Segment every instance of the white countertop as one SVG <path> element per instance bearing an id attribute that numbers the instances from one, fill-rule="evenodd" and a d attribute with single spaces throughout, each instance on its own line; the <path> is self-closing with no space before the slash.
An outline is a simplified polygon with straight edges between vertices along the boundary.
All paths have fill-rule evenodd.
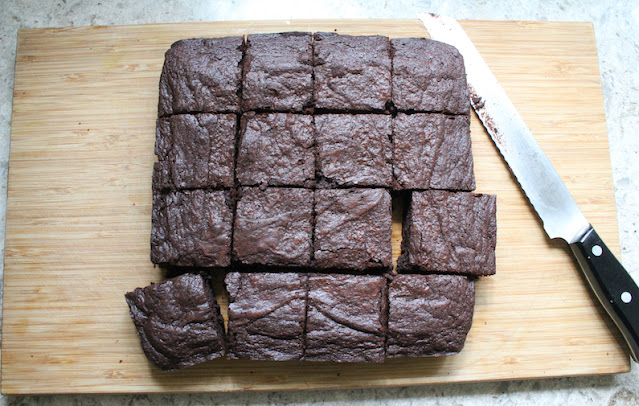
<path id="1" fill-rule="evenodd" d="M 592 21 L 595 28 L 610 146 L 623 263 L 635 280 L 639 280 L 639 143 L 639 0 L 607 2 L 592 0 L 565 0 L 547 1 L 509 0 L 393 1 L 368 1 L 364 0 L 313 2 L 308 3 L 294 0 L 239 0 L 218 4 L 214 1 L 156 1 L 62 0 L 58 1 L 28 0 L 17 1 L 5 0 L 0 7 L 0 227 L 3 254 L 13 84 L 17 32 L 19 28 L 153 23 L 168 22 L 272 19 L 369 18 L 415 18 L 415 11 L 442 13 L 461 19 Z M 96 395 L 33 397 L 0 397 L 0 404 L 37 404 L 47 405 L 70 404 L 140 404 L 145 405 L 168 404 L 278 404 L 303 405 L 321 403 L 333 404 L 444 405 L 635 405 L 639 404 L 639 369 L 633 364 L 632 372 L 620 375 L 470 384 L 456 384 L 380 389 L 327 391 L 223 394 L 107 396 Z"/>

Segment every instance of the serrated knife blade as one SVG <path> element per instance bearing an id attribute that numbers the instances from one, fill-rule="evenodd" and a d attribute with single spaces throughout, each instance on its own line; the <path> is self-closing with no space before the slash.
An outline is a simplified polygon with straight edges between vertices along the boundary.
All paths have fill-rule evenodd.
<path id="1" fill-rule="evenodd" d="M 545 153 L 505 92 L 459 23 L 450 17 L 424 13 L 418 13 L 431 38 L 455 46 L 463 56 L 472 106 L 504 158 L 543 223 L 543 227 L 550 238 L 561 238 L 569 244 L 592 288 L 608 313 L 618 326 L 628 345 L 632 358 L 637 362 L 639 351 L 639 289 L 632 278 L 606 246 L 586 219 Z"/>

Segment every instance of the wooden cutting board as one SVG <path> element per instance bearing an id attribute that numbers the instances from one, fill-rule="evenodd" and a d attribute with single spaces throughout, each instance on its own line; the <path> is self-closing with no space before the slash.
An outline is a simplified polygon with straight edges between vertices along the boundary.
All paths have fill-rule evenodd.
<path id="1" fill-rule="evenodd" d="M 296 30 L 401 36 L 427 36 L 418 20 L 360 20 L 356 21 L 297 21 L 198 23 L 24 30 L 19 31 L 14 94 L 7 216 L 2 347 L 2 392 L 6 394 L 37 393 L 226 391 L 368 387 L 625 372 L 631 368 L 619 336 L 589 292 L 564 243 L 547 240 L 538 219 L 474 113 L 471 127 L 478 191 L 498 194 L 497 275 L 478 281 L 475 320 L 463 352 L 453 357 L 391 360 L 382 365 L 344 365 L 291 362 L 212 361 L 180 372 L 164 373 L 149 365 L 142 352 L 122 294 L 163 277 L 149 261 L 152 166 L 158 83 L 164 53 L 171 43 L 182 38 Z M 620 254 L 604 111 L 593 27 L 588 23 L 465 21 L 461 23 L 533 131 L 585 213 L 615 253 Z M 393 254 L 398 256 L 398 227 Z"/>

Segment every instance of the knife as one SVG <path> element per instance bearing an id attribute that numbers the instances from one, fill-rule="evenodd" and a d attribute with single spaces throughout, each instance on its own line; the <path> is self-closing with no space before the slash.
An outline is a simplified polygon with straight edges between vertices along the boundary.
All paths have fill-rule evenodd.
<path id="1" fill-rule="evenodd" d="M 632 359 L 638 363 L 639 345 L 639 289 L 631 277 L 605 244 L 584 216 L 553 166 L 537 142 L 534 136 L 481 56 L 457 21 L 449 17 L 423 13 L 417 13 L 432 39 L 455 46 L 464 57 L 471 104 L 518 181 L 543 223 L 543 227 L 550 238 L 559 238 L 566 241 L 600 302 L 618 327 L 628 345 Z"/>

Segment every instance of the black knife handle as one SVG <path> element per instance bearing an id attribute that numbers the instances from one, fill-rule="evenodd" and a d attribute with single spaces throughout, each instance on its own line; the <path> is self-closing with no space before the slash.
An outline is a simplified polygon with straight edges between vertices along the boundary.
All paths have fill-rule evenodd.
<path id="1" fill-rule="evenodd" d="M 587 279 L 600 301 L 619 329 L 629 346 L 630 354 L 634 361 L 638 363 L 639 345 L 639 289 L 629 274 L 604 243 L 592 226 L 587 233 L 577 243 L 569 244 Z"/>

